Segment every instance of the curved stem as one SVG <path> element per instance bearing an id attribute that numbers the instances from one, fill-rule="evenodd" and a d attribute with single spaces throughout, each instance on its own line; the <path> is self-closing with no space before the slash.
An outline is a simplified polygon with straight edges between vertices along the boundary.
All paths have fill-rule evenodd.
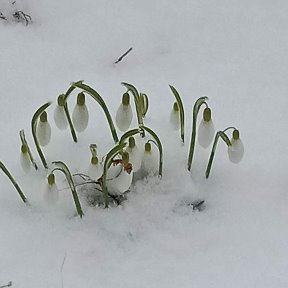
<path id="1" fill-rule="evenodd" d="M 231 126 L 229 127 L 228 127 L 222 131 L 225 132 L 231 129 L 236 130 L 237 130 L 235 127 Z"/>
<path id="2" fill-rule="evenodd" d="M 182 143 L 184 143 L 184 108 L 180 95 L 176 89 L 176 88 L 171 85 L 169 85 L 169 86 L 175 97 L 179 108 L 180 118 L 180 132 Z"/>
<path id="3" fill-rule="evenodd" d="M 117 134 L 112 118 L 106 105 L 104 101 L 100 95 L 93 89 L 89 86 L 83 83 L 83 81 L 79 81 L 71 84 L 71 87 L 66 91 L 64 98 L 64 102 L 66 106 L 66 104 L 67 100 L 72 91 L 76 88 L 80 88 L 81 89 L 89 95 L 100 105 L 104 112 L 106 116 L 114 141 L 116 144 L 118 142 L 118 138 Z M 75 132 L 73 125 L 72 125 L 74 132 Z M 72 128 L 71 131 L 72 133 Z"/>
<path id="4" fill-rule="evenodd" d="M 36 135 L 36 130 L 38 118 L 40 117 L 41 113 L 45 111 L 45 109 L 51 105 L 51 102 L 47 102 L 38 109 L 33 116 L 31 123 L 32 133 L 32 134 L 37 151 L 44 167 L 44 168 L 48 169 L 48 166 L 46 160 L 42 151 L 40 147 L 40 145 Z"/>
<path id="5" fill-rule="evenodd" d="M 28 150 L 28 152 L 29 158 L 31 162 L 35 169 L 36 170 L 38 170 L 38 167 L 34 159 L 28 144 L 26 140 L 24 130 L 21 130 L 19 133 L 21 141 L 24 146 L 25 144 Z"/>
<path id="6" fill-rule="evenodd" d="M 163 164 L 163 149 L 162 144 L 159 138 L 155 132 L 149 128 L 145 126 L 143 126 L 142 129 L 146 130 L 155 140 L 157 144 L 156 146 L 157 146 L 159 153 L 159 168 L 158 172 L 161 179 L 162 176 Z"/>
<path id="7" fill-rule="evenodd" d="M 196 135 L 196 130 L 197 118 L 200 108 L 203 104 L 207 107 L 207 103 L 206 102 L 208 99 L 208 97 L 204 96 L 205 97 L 200 97 L 195 103 L 193 109 L 193 114 L 192 131 L 190 145 L 188 160 L 188 169 L 190 172 L 191 168 L 194 154 L 195 147 Z"/>
<path id="8" fill-rule="evenodd" d="M 73 181 L 72 176 L 68 168 L 63 162 L 59 161 L 55 161 L 51 163 L 57 166 L 57 167 L 52 170 L 52 174 L 55 170 L 61 171 L 65 176 L 71 190 L 73 198 L 76 208 L 77 212 L 81 219 L 84 214 L 82 210 L 78 195 Z"/>
<path id="9" fill-rule="evenodd" d="M 141 111 L 141 104 L 139 92 L 137 90 L 134 85 L 124 82 L 120 83 L 125 86 L 127 88 L 128 92 L 130 91 L 134 97 L 134 100 L 137 117 L 138 125 L 140 129 L 143 125 L 143 115 Z M 141 135 L 143 138 L 145 135 L 145 133 L 143 129 Z"/>
<path id="10" fill-rule="evenodd" d="M 27 204 L 27 199 L 19 186 L 16 181 L 8 170 L 2 162 L 0 160 L 0 167 L 3 172 L 4 172 L 11 182 L 17 191 L 20 197 L 25 204 Z"/>
<path id="11" fill-rule="evenodd" d="M 103 173 L 102 179 L 103 183 L 102 182 L 102 187 L 104 198 L 104 202 L 105 208 L 108 208 L 109 206 L 109 201 L 108 196 L 109 198 L 107 187 L 107 174 L 108 170 L 111 165 L 113 159 L 126 145 L 126 143 L 120 143 L 110 150 L 107 155 L 104 162 Z"/>
<path id="12" fill-rule="evenodd" d="M 124 143 L 124 142 L 126 139 L 139 133 L 140 135 L 141 131 L 138 129 L 134 129 L 130 130 L 124 133 L 119 141 L 119 144 Z"/>
<path id="13" fill-rule="evenodd" d="M 228 145 L 226 146 L 231 146 L 231 143 L 228 137 L 225 133 L 224 131 L 228 129 L 226 129 L 222 131 L 218 131 L 215 136 L 212 148 L 209 159 L 205 174 L 207 180 L 208 178 L 211 170 L 214 157 L 218 141 L 219 137 L 221 137 L 223 141 Z"/>

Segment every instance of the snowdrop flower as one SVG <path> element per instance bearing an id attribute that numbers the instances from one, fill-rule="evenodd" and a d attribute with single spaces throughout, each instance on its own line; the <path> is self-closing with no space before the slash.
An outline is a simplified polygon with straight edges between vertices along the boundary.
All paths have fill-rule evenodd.
<path id="1" fill-rule="evenodd" d="M 231 141 L 232 146 L 228 146 L 228 155 L 231 162 L 236 164 L 240 162 L 243 157 L 244 153 L 244 146 L 239 136 L 239 130 L 235 129 L 234 128 L 233 135 Z"/>
<path id="2" fill-rule="evenodd" d="M 77 98 L 77 102 L 74 108 L 72 116 L 73 123 L 75 128 L 77 132 L 81 132 L 85 130 L 87 128 L 89 119 L 89 115 L 87 107 L 85 103 L 85 94 L 82 92 L 78 94 Z"/>
<path id="3" fill-rule="evenodd" d="M 170 117 L 170 123 L 172 126 L 174 130 L 179 130 L 180 126 L 180 115 L 179 108 L 177 103 L 176 101 L 173 105 L 172 112 L 171 110 Z"/>
<path id="4" fill-rule="evenodd" d="M 133 175 L 131 165 L 131 163 L 129 163 L 129 156 L 128 152 L 123 152 L 122 157 L 122 159 L 120 159 L 114 160 L 114 162 L 108 171 L 107 178 L 110 181 L 107 181 L 107 186 L 109 193 L 113 194 L 120 195 L 127 191 L 131 185 L 133 179 Z"/>
<path id="5" fill-rule="evenodd" d="M 45 110 L 40 116 L 40 120 L 36 128 L 36 133 L 38 141 L 41 146 L 45 146 L 50 142 L 51 136 L 51 127 L 47 119 L 47 114 Z"/>
<path id="6" fill-rule="evenodd" d="M 157 160 L 152 150 L 151 143 L 147 142 L 146 144 L 145 142 L 145 149 L 142 161 L 142 165 L 144 170 L 145 171 L 149 174 L 156 174 L 157 172 Z"/>
<path id="7" fill-rule="evenodd" d="M 116 114 L 116 124 L 120 131 L 125 132 L 129 127 L 132 121 L 132 111 L 130 103 L 130 97 L 128 93 L 126 93 L 128 92 L 124 93 L 122 98 L 122 102 L 119 107 Z"/>
<path id="8" fill-rule="evenodd" d="M 199 126 L 198 131 L 198 141 L 199 143 L 203 148 L 207 148 L 212 142 L 214 137 L 215 131 L 213 122 L 211 118 L 211 109 L 207 107 L 204 110 L 203 114 L 203 118 Z"/>
<path id="9" fill-rule="evenodd" d="M 88 174 L 90 178 L 94 180 L 98 180 L 102 175 L 103 173 L 103 166 L 100 164 L 97 156 L 92 156 L 90 164 L 88 170 Z"/>
<path id="10" fill-rule="evenodd" d="M 65 130 L 68 126 L 68 122 L 65 114 L 64 107 L 64 95 L 60 95 L 57 101 L 58 103 L 54 111 L 54 120 L 57 127 L 61 130 Z"/>
<path id="11" fill-rule="evenodd" d="M 126 150 L 129 154 L 129 161 L 132 165 L 132 168 L 134 173 L 138 171 L 141 167 L 142 161 L 142 157 L 141 153 L 136 145 L 134 137 L 130 137 L 129 140 L 129 144 Z"/>
<path id="12" fill-rule="evenodd" d="M 59 196 L 59 192 L 57 186 L 55 182 L 55 176 L 52 172 L 51 174 L 49 174 L 47 179 L 48 181 L 47 185 L 46 185 L 44 193 L 44 197 L 43 197 L 46 204 L 51 205 L 55 204 L 58 200 Z"/>
<path id="13" fill-rule="evenodd" d="M 31 167 L 31 163 L 28 152 L 28 148 L 27 145 L 23 144 L 21 147 L 20 159 L 20 163 L 22 168 L 24 172 L 29 172 Z"/>

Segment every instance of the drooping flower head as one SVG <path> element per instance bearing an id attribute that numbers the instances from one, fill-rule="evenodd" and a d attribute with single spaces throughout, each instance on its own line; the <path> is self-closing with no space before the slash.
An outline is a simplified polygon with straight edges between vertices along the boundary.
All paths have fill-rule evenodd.
<path id="1" fill-rule="evenodd" d="M 215 131 L 214 125 L 211 116 L 211 109 L 208 107 L 206 107 L 203 112 L 203 117 L 200 123 L 198 130 L 198 141 L 200 145 L 204 148 L 208 148 L 209 146 L 212 142 L 214 137 Z"/>
<path id="2" fill-rule="evenodd" d="M 77 95 L 77 102 L 75 106 L 73 111 L 72 118 L 73 124 L 77 132 L 82 132 L 87 128 L 89 119 L 89 114 L 85 101 L 85 94 L 82 92 Z"/>
<path id="3" fill-rule="evenodd" d="M 45 146 L 50 142 L 51 136 L 51 127 L 48 121 L 47 116 L 47 112 L 45 111 L 43 111 L 40 116 L 40 119 L 37 125 L 36 130 L 37 140 L 38 138 L 39 143 L 41 146 Z"/>
<path id="4" fill-rule="evenodd" d="M 170 123 L 172 126 L 174 130 L 179 130 L 180 128 L 180 115 L 179 108 L 177 102 L 174 102 L 170 115 Z"/>
<path id="5" fill-rule="evenodd" d="M 122 97 L 122 102 L 119 107 L 116 114 L 116 124 L 120 131 L 124 132 L 127 131 L 131 124 L 132 120 L 132 111 L 130 103 L 130 97 L 129 93 L 124 93 Z"/>
<path id="6" fill-rule="evenodd" d="M 228 147 L 228 151 L 229 160 L 233 163 L 237 164 L 238 163 L 242 160 L 244 153 L 244 146 L 242 140 L 241 142 L 239 130 L 235 129 L 234 130 L 232 135 L 231 144 L 233 145 L 229 146 Z"/>
<path id="7" fill-rule="evenodd" d="M 57 104 L 54 111 L 54 120 L 57 127 L 61 130 L 65 130 L 68 126 L 68 122 L 65 114 L 64 105 L 64 95 L 62 94 L 60 95 L 59 95 L 57 100 Z"/>

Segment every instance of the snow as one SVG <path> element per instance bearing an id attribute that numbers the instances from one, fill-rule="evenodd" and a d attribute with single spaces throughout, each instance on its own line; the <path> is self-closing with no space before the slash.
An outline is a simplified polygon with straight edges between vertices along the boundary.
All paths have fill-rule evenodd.
<path id="1" fill-rule="evenodd" d="M 0 11 L 9 17 L 9 22 L 0 19 L 1 51 L 0 159 L 16 178 L 32 205 L 26 207 L 5 175 L 0 173 L 0 286 L 12 281 L 12 287 L 152 287 L 262 287 L 288 287 L 287 216 L 287 114 L 287 45 L 288 4 L 284 1 L 181 0 L 133 1 L 70 0 L 54 1 L 18 0 L 13 6 L 9 0 L 0 0 Z M 113 146 L 113 140 L 103 112 L 92 98 L 87 97 L 87 105 L 90 115 L 88 129 L 79 135 L 79 142 L 74 144 L 68 130 L 59 131 L 52 120 L 57 96 L 66 91 L 72 81 L 84 80 L 102 96 L 114 118 L 124 89 L 120 82 L 132 83 L 149 97 L 150 103 L 145 124 L 158 133 L 164 148 L 163 178 L 151 177 L 136 181 L 123 205 L 107 209 L 83 206 L 85 217 L 76 217 L 72 197 L 61 173 L 55 176 L 60 189 L 59 202 L 55 207 L 48 207 L 43 201 L 46 171 L 23 173 L 19 161 L 20 146 L 19 131 L 25 129 L 27 140 L 39 165 L 41 164 L 34 147 L 30 128 L 32 116 L 40 106 L 51 100 L 53 104 L 48 109 L 48 118 L 52 128 L 51 143 L 43 149 L 48 161 L 62 160 L 75 172 L 88 170 L 90 158 L 89 144 L 96 142 L 100 158 Z M 207 94 L 212 112 L 215 129 L 220 130 L 232 125 L 238 128 L 245 147 L 245 156 L 237 166 L 229 161 L 225 143 L 219 142 L 210 176 L 207 181 L 204 176 L 210 150 L 205 150 L 197 144 L 191 174 L 186 169 L 191 129 L 192 109 L 195 99 Z M 173 131 L 169 125 L 169 117 L 174 98 L 168 84 L 175 86 L 182 97 L 185 109 L 185 145 L 181 145 L 179 131 Z M 30 15 L 34 22 L 30 25 L 13 22 L 12 15 L 16 8 Z M 205 210 L 197 211 L 183 203 L 205 199 Z M 120 63 L 112 64 L 130 47 L 134 48 Z M 76 94 L 68 99 L 71 112 L 76 102 Z M 132 123 L 135 127 L 137 118 L 134 112 Z"/>

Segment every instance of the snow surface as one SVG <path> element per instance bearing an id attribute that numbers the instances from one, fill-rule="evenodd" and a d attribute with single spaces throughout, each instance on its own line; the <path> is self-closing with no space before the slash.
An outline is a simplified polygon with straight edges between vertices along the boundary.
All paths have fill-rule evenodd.
<path id="1" fill-rule="evenodd" d="M 0 173 L 0 286 L 12 281 L 12 287 L 134 287 L 184 287 L 288 287 L 287 162 L 287 109 L 288 41 L 287 37 L 288 13 L 288 1 L 274 0 L 209 0 L 156 1 L 118 0 L 70 0 L 54 1 L 18 0 L 12 7 L 10 1 L 0 0 L 0 11 L 7 16 L 17 9 L 31 15 L 33 23 L 28 25 L 0 20 L 0 65 L 1 69 L 0 142 L 1 159 L 16 178 L 31 202 L 31 207 L 24 206 L 5 174 Z M 42 201 L 46 171 L 27 175 L 22 172 L 19 162 L 20 139 L 17 133 L 24 128 L 28 142 L 33 146 L 29 123 L 35 110 L 49 100 L 55 101 L 59 94 L 65 92 L 71 81 L 84 80 L 101 94 L 114 116 L 125 90 L 121 85 L 122 81 L 130 82 L 148 95 L 151 103 L 145 123 L 159 134 L 164 146 L 164 168 L 162 181 L 155 177 L 137 181 L 134 185 L 127 201 L 120 207 L 108 209 L 85 207 L 85 218 L 74 217 L 75 210 L 69 190 L 62 190 L 59 204 L 49 209 Z M 224 143 L 219 143 L 210 178 L 206 180 L 204 175 L 209 153 L 197 145 L 192 175 L 186 168 L 191 128 L 191 113 L 194 101 L 202 95 L 208 95 L 214 123 L 217 130 L 233 125 L 239 128 L 245 147 L 244 159 L 238 166 L 229 162 Z M 87 99 L 90 116 L 88 130 L 79 135 L 79 143 L 74 144 L 68 131 L 59 131 L 53 122 L 53 106 L 47 110 L 52 128 L 52 143 L 43 149 L 49 161 L 62 159 L 74 171 L 84 171 L 89 165 L 89 143 L 97 143 L 100 155 L 104 155 L 113 143 L 103 112 L 91 99 Z M 175 86 L 182 96 L 186 114 L 186 141 L 183 147 L 178 133 L 169 128 L 169 115 L 174 99 L 168 84 Z M 184 201 L 205 199 L 205 209 L 199 213 L 184 205 Z M 132 50 L 118 65 L 113 64 L 130 46 Z M 71 96 L 70 109 L 74 105 Z"/>

